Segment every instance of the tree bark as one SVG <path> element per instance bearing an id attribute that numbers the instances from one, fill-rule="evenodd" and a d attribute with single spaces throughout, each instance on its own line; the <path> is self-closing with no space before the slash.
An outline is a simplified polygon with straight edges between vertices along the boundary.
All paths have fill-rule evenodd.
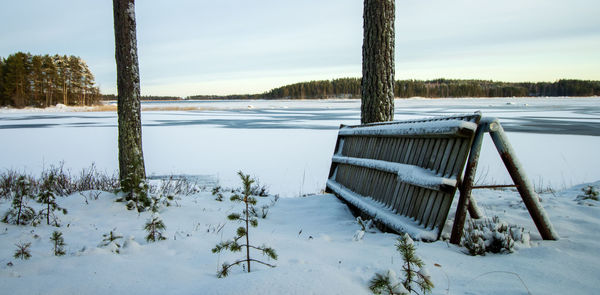
<path id="1" fill-rule="evenodd" d="M 394 110 L 394 42 L 395 0 L 364 0 L 364 28 L 362 72 L 363 75 L 361 85 L 362 102 L 361 107 L 361 123 L 363 124 L 393 120 Z"/>
<path id="2" fill-rule="evenodd" d="M 134 0 L 113 0 L 115 43 L 116 48 L 115 53 L 117 68 L 118 110 L 118 134 L 119 156 L 119 172 L 121 183 L 127 178 L 141 180 L 145 180 L 145 170 L 142 146 L 140 92 L 140 83 L 137 50 L 135 10 Z"/>

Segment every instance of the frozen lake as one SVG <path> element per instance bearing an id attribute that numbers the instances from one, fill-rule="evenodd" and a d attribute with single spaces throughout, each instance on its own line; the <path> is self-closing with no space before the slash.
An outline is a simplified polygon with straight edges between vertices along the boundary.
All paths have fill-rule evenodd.
<path id="1" fill-rule="evenodd" d="M 223 186 L 238 186 L 236 172 L 240 169 L 257 177 L 271 188 L 271 192 L 291 196 L 317 192 L 324 188 L 339 124 L 358 124 L 360 120 L 360 100 L 288 101 L 272 101 L 209 101 L 144 103 L 143 107 L 180 106 L 186 111 L 146 111 L 142 113 L 144 153 L 148 175 L 182 174 L 193 175 L 213 175 Z M 420 99 L 396 100 L 396 120 L 480 111 L 486 116 L 499 117 L 528 175 L 538 188 L 560 188 L 600 179 L 600 159 L 597 155 L 600 144 L 600 98 L 505 98 L 501 99 Z M 74 112 L 70 109 L 57 108 L 43 111 L 31 110 L 0 110 L 0 155 L 0 169 L 15 169 L 36 173 L 49 166 L 64 161 L 66 167 L 76 171 L 95 163 L 98 168 L 111 173 L 117 169 L 117 118 L 114 112 Z M 509 179 L 490 140 L 485 138 L 479 170 L 479 183 L 508 184 Z"/>

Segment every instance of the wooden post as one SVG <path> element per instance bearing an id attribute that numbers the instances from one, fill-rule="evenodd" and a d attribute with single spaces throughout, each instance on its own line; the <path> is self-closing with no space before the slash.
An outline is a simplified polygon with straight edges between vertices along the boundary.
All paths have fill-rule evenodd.
<path id="1" fill-rule="evenodd" d="M 473 142 L 470 151 L 463 182 L 461 183 L 460 190 L 460 194 L 450 239 L 450 243 L 459 245 L 460 243 L 466 218 L 467 209 L 472 206 L 475 206 L 474 201 L 471 195 L 472 189 L 474 182 L 478 162 L 484 134 L 488 130 L 488 125 L 485 123 L 480 123 L 477 128 Z M 469 211 L 470 213 L 472 209 L 476 214 L 480 214 L 477 209 L 474 207 Z M 482 216 L 471 216 L 479 219 Z"/>
<path id="2" fill-rule="evenodd" d="M 533 185 L 526 176 L 520 163 L 516 157 L 514 152 L 502 127 L 497 119 L 489 120 L 489 132 L 496 147 L 507 169 L 531 216 L 534 221 L 537 228 L 544 240 L 558 240 L 559 238 L 539 201 L 538 196 L 535 192 Z"/>

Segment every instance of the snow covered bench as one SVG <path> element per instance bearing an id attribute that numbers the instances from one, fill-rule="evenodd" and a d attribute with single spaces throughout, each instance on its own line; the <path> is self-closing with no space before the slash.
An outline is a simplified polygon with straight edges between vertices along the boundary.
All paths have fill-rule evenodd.
<path id="1" fill-rule="evenodd" d="M 408 233 L 415 239 L 438 240 L 447 218 L 456 190 L 460 190 L 450 242 L 456 244 L 460 243 L 467 212 L 475 219 L 482 217 L 471 194 L 484 134 L 489 133 L 498 152 L 542 238 L 546 240 L 559 240 L 558 234 L 554 229 L 533 187 L 516 156 L 498 119 L 494 118 L 482 118 L 480 113 L 469 115 L 460 115 L 418 120 L 390 122 L 356 126 L 340 126 L 326 190 L 333 193 L 362 214 L 374 219 L 379 226 L 401 233 Z M 462 180 L 463 168 L 465 174 Z"/>
<path id="2" fill-rule="evenodd" d="M 477 113 L 469 115 L 450 116 L 421 120 L 400 121 L 356 126 L 341 126 L 333 157 L 327 186 L 328 190 L 374 220 L 393 231 L 409 233 L 414 238 L 426 240 L 438 240 L 445 223 L 465 165 L 481 115 Z"/>

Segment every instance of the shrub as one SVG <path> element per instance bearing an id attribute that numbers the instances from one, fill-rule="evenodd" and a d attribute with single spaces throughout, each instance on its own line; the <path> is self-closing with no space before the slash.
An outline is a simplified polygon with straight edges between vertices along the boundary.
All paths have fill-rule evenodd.
<path id="1" fill-rule="evenodd" d="M 124 195 L 116 200 L 119 202 L 125 202 L 128 210 L 132 210 L 135 209 L 139 212 L 143 212 L 150 208 L 152 204 L 151 199 L 149 195 L 149 186 L 145 179 L 141 179 L 137 174 L 132 172 L 125 177 L 121 182 L 119 191 Z M 132 168 L 131 171 L 135 171 Z"/>
<path id="2" fill-rule="evenodd" d="M 594 205 L 594 204 L 590 202 L 585 202 L 588 201 L 600 201 L 600 196 L 599 198 L 600 193 L 597 188 L 591 185 L 589 185 L 581 189 L 583 193 L 583 194 L 578 195 L 575 200 L 580 204 Z"/>
<path id="3" fill-rule="evenodd" d="M 160 185 L 154 186 L 150 186 L 150 193 L 158 195 L 180 195 L 187 196 L 198 192 L 197 183 L 195 182 L 191 182 L 185 177 L 176 177 L 172 175 L 165 179 L 161 179 Z"/>
<path id="4" fill-rule="evenodd" d="M 356 218 L 356 220 L 361 229 L 357 230 L 354 235 L 353 238 L 354 241 L 358 241 L 362 240 L 366 232 L 372 232 L 370 233 L 376 232 L 375 227 L 372 220 L 371 219 L 365 220 L 363 220 L 360 216 Z"/>
<path id="5" fill-rule="evenodd" d="M 470 255 L 484 255 L 488 252 L 495 253 L 512 253 L 515 249 L 515 241 L 525 245 L 529 245 L 529 234 L 524 232 L 524 229 L 515 225 L 508 225 L 507 223 L 500 221 L 499 217 L 495 215 L 492 219 L 470 220 L 463 234 L 463 244 L 467 249 Z"/>

